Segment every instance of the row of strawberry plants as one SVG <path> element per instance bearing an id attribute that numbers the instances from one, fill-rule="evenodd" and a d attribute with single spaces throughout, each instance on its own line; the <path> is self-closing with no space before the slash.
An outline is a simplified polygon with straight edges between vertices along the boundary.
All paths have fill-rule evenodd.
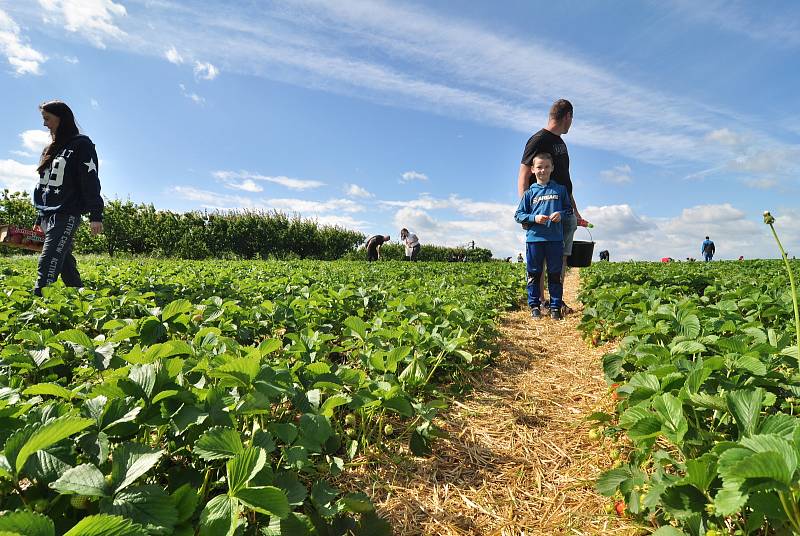
<path id="1" fill-rule="evenodd" d="M 700 264 L 606 263 L 582 271 L 582 302 L 586 305 L 580 328 L 595 345 L 603 340 L 618 339 L 618 348 L 603 357 L 603 368 L 617 404 L 615 415 L 599 413 L 591 416 L 602 425 L 605 435 L 614 438 L 624 436 L 628 449 L 616 466 L 599 477 L 597 488 L 601 493 L 618 498 L 616 504 L 661 535 L 713 536 L 723 534 L 800 534 L 800 441 L 798 351 L 795 341 L 791 294 L 783 266 L 776 260 Z"/>
<path id="2" fill-rule="evenodd" d="M 0 510 L 0 532 L 30 535 L 75 534 L 388 534 L 391 528 L 377 516 L 367 495 L 347 489 L 346 473 L 356 457 L 372 449 L 401 450 L 424 456 L 440 432 L 432 422 L 455 378 L 487 362 L 498 314 L 514 303 L 521 287 L 517 268 L 503 263 L 442 265 L 285 262 L 181 262 L 81 260 L 86 289 L 46 288 L 42 300 L 31 294 L 34 261 L 17 259 L 0 263 L 0 345 Z"/>

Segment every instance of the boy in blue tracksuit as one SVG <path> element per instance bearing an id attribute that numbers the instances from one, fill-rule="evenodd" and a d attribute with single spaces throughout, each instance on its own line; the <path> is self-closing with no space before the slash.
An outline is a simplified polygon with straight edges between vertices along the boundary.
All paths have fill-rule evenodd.
<path id="1" fill-rule="evenodd" d="M 569 196 L 564 186 L 550 181 L 553 165 L 552 156 L 547 153 L 539 153 L 534 157 L 531 167 L 532 172 L 536 180 L 524 193 L 515 215 L 516 223 L 530 223 L 526 237 L 526 250 L 528 279 L 527 284 L 528 300 L 532 318 L 539 318 L 541 301 L 539 281 L 542 276 L 544 260 L 547 260 L 551 318 L 560 320 L 563 288 L 561 280 L 563 244 L 562 213 L 572 208 Z"/>

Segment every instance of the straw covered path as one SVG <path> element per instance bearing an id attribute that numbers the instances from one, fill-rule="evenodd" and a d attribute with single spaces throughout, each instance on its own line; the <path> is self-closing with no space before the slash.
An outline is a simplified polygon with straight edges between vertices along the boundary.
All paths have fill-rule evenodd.
<path id="1" fill-rule="evenodd" d="M 589 424 L 583 419 L 597 409 L 610 409 L 611 405 L 599 360 L 610 347 L 590 348 L 576 330 L 581 314 L 577 295 L 579 288 L 579 271 L 571 270 L 565 282 L 564 301 L 578 310 L 559 323 L 546 318 L 533 322 L 526 308 L 508 313 L 502 320 L 499 362 L 474 379 L 475 389 L 463 399 L 450 400 L 450 407 L 437 422 L 451 437 L 436 441 L 432 457 L 391 459 L 365 470 L 357 478 L 376 503 L 381 516 L 390 519 L 397 535 L 632 535 L 638 532 L 623 520 L 603 512 L 608 501 L 593 490 L 592 480 L 613 463 L 606 453 L 612 446 L 588 440 Z"/>

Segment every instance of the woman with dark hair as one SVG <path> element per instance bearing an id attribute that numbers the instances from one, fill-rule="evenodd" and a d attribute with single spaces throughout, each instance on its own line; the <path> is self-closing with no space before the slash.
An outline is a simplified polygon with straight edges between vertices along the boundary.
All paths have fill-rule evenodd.
<path id="1" fill-rule="evenodd" d="M 401 239 L 405 247 L 405 260 L 410 261 L 417 261 L 420 250 L 420 244 L 417 235 L 409 232 L 407 228 L 403 228 L 400 233 Z"/>
<path id="2" fill-rule="evenodd" d="M 44 150 L 37 169 L 40 179 L 33 196 L 38 215 L 35 228 L 45 232 L 45 241 L 38 265 L 38 275 L 34 290 L 35 294 L 41 296 L 41 289 L 57 280 L 60 274 L 66 286 L 81 287 L 82 283 L 75 258 L 72 254 L 74 237 L 81 220 L 81 214 L 89 213 L 91 234 L 103 233 L 102 217 L 104 205 L 100 192 L 100 184 L 98 176 L 98 160 L 94 144 L 88 137 L 80 134 L 72 111 L 64 102 L 50 101 L 40 105 L 44 126 L 49 129 L 52 141 Z"/>

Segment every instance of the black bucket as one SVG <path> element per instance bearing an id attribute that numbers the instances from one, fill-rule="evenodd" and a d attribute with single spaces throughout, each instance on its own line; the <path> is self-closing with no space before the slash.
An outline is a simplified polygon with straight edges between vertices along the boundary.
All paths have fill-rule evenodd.
<path id="1" fill-rule="evenodd" d="M 591 241 L 582 241 L 574 240 L 573 243 L 571 255 L 567 257 L 567 265 L 570 267 L 587 267 L 591 265 L 592 257 L 593 256 L 594 242 L 587 227 L 587 232 L 589 232 L 590 238 Z"/>

